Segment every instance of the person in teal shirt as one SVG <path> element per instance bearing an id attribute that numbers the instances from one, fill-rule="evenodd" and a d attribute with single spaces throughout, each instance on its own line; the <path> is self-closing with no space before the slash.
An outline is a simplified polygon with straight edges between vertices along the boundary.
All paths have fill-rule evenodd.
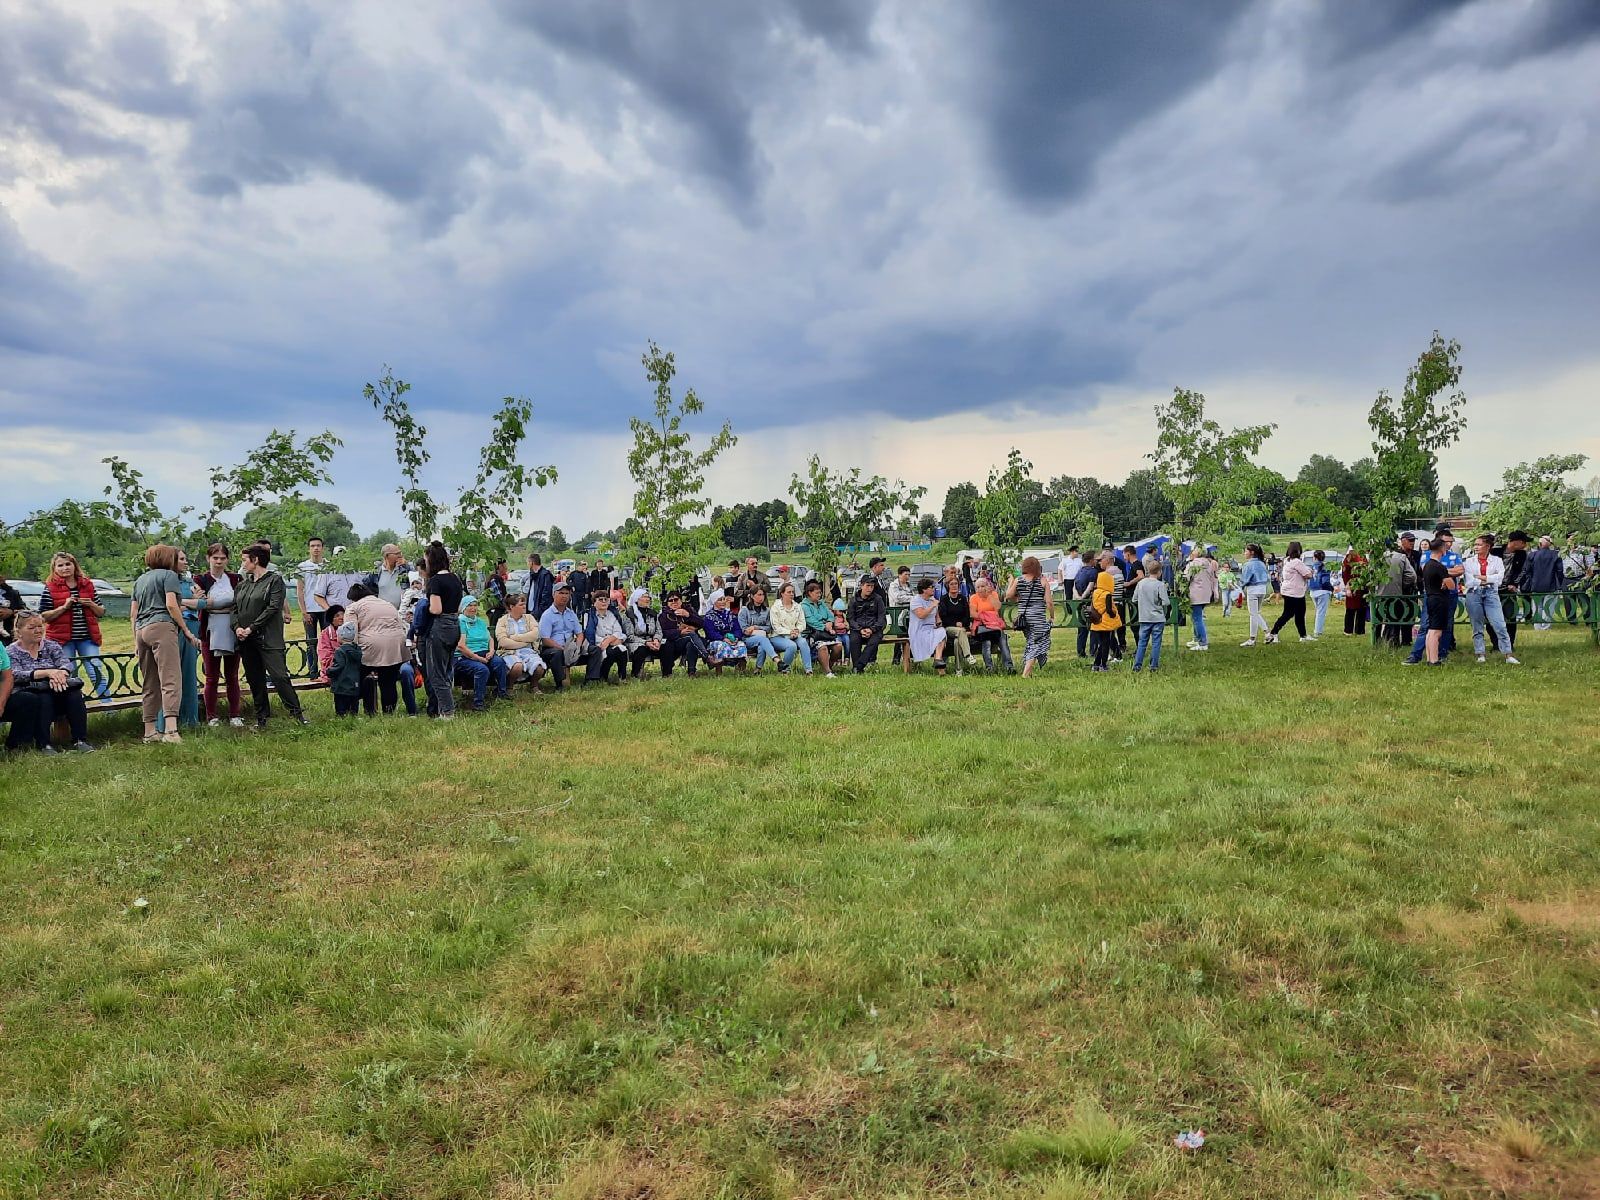
<path id="1" fill-rule="evenodd" d="M 477 597 L 468 595 L 461 600 L 460 639 L 457 649 L 454 672 L 457 684 L 473 686 L 473 711 L 482 711 L 487 705 L 487 689 L 492 678 L 497 699 L 509 698 L 509 672 L 503 659 L 493 653 L 492 641 L 487 622 L 480 613 Z"/>
<path id="2" fill-rule="evenodd" d="M 185 638 L 180 644 L 180 669 L 182 676 L 182 684 L 178 723 L 182 728 L 194 728 L 199 726 L 198 642 Z M 177 555 L 177 571 L 180 581 L 178 594 L 185 625 L 195 638 L 199 638 L 202 618 L 200 609 L 204 604 L 203 596 L 196 600 L 197 592 L 185 551 L 180 548 Z M 165 713 L 157 715 L 156 730 L 165 733 Z"/>

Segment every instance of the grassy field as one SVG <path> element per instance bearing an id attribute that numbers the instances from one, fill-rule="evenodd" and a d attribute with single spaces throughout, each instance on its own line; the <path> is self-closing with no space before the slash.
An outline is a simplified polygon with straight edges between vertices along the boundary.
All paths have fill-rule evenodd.
<path id="1" fill-rule="evenodd" d="M 1243 650 L 1228 636 L 1152 678 L 1090 675 L 1069 657 L 1038 678 L 699 679 L 520 701 L 477 719 L 336 723 L 318 695 L 312 729 L 195 736 L 179 748 L 118 743 L 94 756 L 0 763 L 0 1195 L 14 1196 L 687 1197 L 1570 1197 L 1600 1195 L 1600 714 L 1596 652 L 1580 634 L 1526 636 L 1525 665 L 1403 670 L 1356 638 Z M 1209 1139 L 1197 1153 L 1174 1149 L 1173 1135 L 1200 1127 Z"/>

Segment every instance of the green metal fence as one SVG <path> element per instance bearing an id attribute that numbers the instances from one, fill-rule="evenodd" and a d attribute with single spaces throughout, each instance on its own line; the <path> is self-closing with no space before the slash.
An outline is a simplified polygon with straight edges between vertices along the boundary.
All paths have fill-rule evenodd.
<path id="1" fill-rule="evenodd" d="M 1507 624 L 1564 624 L 1575 627 L 1587 627 L 1595 644 L 1600 646 L 1600 592 L 1574 590 L 1549 593 L 1502 592 L 1499 596 Z M 1421 620 L 1422 597 L 1418 595 L 1374 596 L 1369 598 L 1369 612 L 1373 642 L 1377 646 L 1386 627 L 1411 628 Z M 1465 603 L 1457 603 L 1454 615 L 1455 625 L 1471 625 Z"/>

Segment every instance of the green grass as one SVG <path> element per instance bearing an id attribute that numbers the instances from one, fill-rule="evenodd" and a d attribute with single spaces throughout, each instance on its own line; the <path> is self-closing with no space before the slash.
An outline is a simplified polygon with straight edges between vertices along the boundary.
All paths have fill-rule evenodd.
<path id="1" fill-rule="evenodd" d="M 336 723 L 319 694 L 312 729 L 197 735 L 178 748 L 131 745 L 133 715 L 101 719 L 122 738 L 97 756 L 0 765 L 0 1195 L 147 1197 L 1016 1197 L 1583 1196 L 1600 1170 L 1600 790 L 1594 776 L 1598 652 L 1569 630 L 1524 638 L 1526 665 L 1404 670 L 1353 638 L 1241 651 L 1236 620 L 1157 678 L 1092 677 L 1069 657 L 1038 678 L 686 679 L 519 702 L 478 719 Z M 1202 1151 L 1177 1151 L 1173 1134 L 1205 1128 Z"/>

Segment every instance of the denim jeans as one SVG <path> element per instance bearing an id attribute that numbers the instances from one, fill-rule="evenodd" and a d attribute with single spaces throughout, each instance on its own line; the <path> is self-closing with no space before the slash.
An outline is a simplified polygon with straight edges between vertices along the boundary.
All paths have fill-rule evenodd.
<path id="1" fill-rule="evenodd" d="M 409 661 L 400 665 L 398 673 L 399 682 L 402 699 L 409 715 L 417 716 L 418 708 L 415 695 L 416 681 L 417 677 L 415 668 Z"/>
<path id="2" fill-rule="evenodd" d="M 1332 596 L 1331 591 L 1312 591 L 1310 594 L 1314 604 L 1315 611 L 1314 626 L 1312 632 L 1315 637 L 1322 637 Z"/>
<path id="3" fill-rule="evenodd" d="M 1500 597 L 1497 590 L 1492 588 L 1479 588 L 1465 592 L 1464 602 L 1473 630 L 1473 647 L 1475 655 L 1485 655 L 1485 623 L 1495 633 L 1497 647 L 1503 653 L 1510 654 L 1510 641 Z"/>
<path id="4" fill-rule="evenodd" d="M 1258 625 L 1262 635 L 1270 632 L 1269 625 L 1262 613 L 1262 606 L 1268 594 L 1268 589 L 1261 585 L 1253 585 L 1245 591 L 1249 617 L 1249 636 L 1252 640 L 1257 637 Z"/>
<path id="5" fill-rule="evenodd" d="M 1140 671 L 1148 648 L 1150 656 L 1150 668 L 1153 672 L 1159 668 L 1160 651 L 1165 625 L 1159 622 L 1141 622 L 1138 627 L 1137 644 L 1133 670 Z"/>
<path id="6" fill-rule="evenodd" d="M 784 671 L 789 670 L 797 653 L 800 657 L 804 671 L 809 674 L 812 670 L 812 659 L 809 641 L 803 637 L 796 639 L 779 636 L 769 639 L 775 653 L 781 654 L 780 669 Z"/>
<path id="7" fill-rule="evenodd" d="M 454 673 L 458 681 L 470 680 L 473 688 L 473 708 L 481 708 L 486 702 L 488 685 L 491 679 L 495 682 L 497 696 L 504 693 L 508 685 L 508 670 L 504 662 L 497 656 L 491 656 L 487 664 L 463 657 L 458 653 L 455 658 Z"/>
<path id="8" fill-rule="evenodd" d="M 1202 604 L 1191 605 L 1191 615 L 1194 633 L 1194 641 L 1199 645 L 1204 646 L 1208 644 L 1208 637 L 1204 614 L 1206 605 Z"/>
<path id="9" fill-rule="evenodd" d="M 87 638 L 63 642 L 63 648 L 74 660 L 82 660 L 83 664 L 96 697 L 103 699 L 110 694 L 110 679 L 100 664 L 101 647 Z"/>
<path id="10" fill-rule="evenodd" d="M 756 654 L 756 669 L 761 671 L 769 658 L 777 657 L 777 652 L 772 640 L 763 634 L 750 634 L 743 639 L 748 649 Z"/>

